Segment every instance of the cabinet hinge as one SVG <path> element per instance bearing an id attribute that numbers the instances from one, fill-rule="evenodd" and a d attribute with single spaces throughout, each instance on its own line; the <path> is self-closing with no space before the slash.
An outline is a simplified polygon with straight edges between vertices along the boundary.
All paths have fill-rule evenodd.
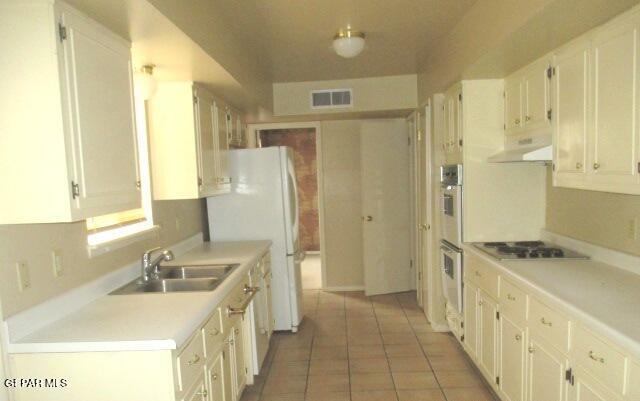
<path id="1" fill-rule="evenodd" d="M 498 375 L 496 378 L 496 384 L 499 385 L 500 383 L 500 378 Z"/>
<path id="2" fill-rule="evenodd" d="M 226 358 L 225 352 L 223 349 L 222 354 L 222 359 L 225 360 Z"/>
<path id="3" fill-rule="evenodd" d="M 61 42 L 67 39 L 67 30 L 65 26 L 61 23 L 59 23 L 58 26 L 58 30 L 59 38 Z"/>
<path id="4" fill-rule="evenodd" d="M 572 368 L 570 368 L 565 371 L 565 380 L 571 384 L 572 385 L 574 385 L 574 376 L 572 372 Z"/>
<path id="5" fill-rule="evenodd" d="M 553 70 L 551 66 L 550 65 L 547 69 L 547 75 L 548 79 L 551 79 L 553 74 Z"/>
<path id="6" fill-rule="evenodd" d="M 248 368 L 245 367 L 245 373 L 248 373 Z"/>
<path id="7" fill-rule="evenodd" d="M 410 268 L 413 268 L 413 261 L 414 260 L 410 259 L 410 263 L 409 264 Z"/>
<path id="8" fill-rule="evenodd" d="M 193 102 L 194 104 L 198 104 L 198 99 L 195 95 L 193 98 Z"/>
<path id="9" fill-rule="evenodd" d="M 461 328 L 464 328 L 464 322 L 461 322 Z"/>
<path id="10" fill-rule="evenodd" d="M 554 163 L 552 163 L 552 171 L 555 171 L 556 169 L 556 164 Z M 639 168 L 640 170 L 640 167 Z"/>
<path id="11" fill-rule="evenodd" d="M 73 181 L 71 183 L 71 188 L 73 200 L 80 196 L 80 193 L 79 184 Z"/>
<path id="12" fill-rule="evenodd" d="M 459 101 L 462 101 L 462 94 L 459 94 L 458 99 L 459 97 Z"/>
<path id="13" fill-rule="evenodd" d="M 463 141 L 461 138 L 459 141 L 459 146 L 463 146 Z"/>
<path id="14" fill-rule="evenodd" d="M 500 312 L 498 311 L 496 311 L 496 319 L 498 319 L 499 321 L 500 317 Z"/>
<path id="15" fill-rule="evenodd" d="M 137 189 L 141 189 L 141 181 L 139 180 L 138 179 L 135 183 L 135 185 Z"/>
<path id="16" fill-rule="evenodd" d="M 503 129 L 506 130 L 506 124 L 503 124 Z"/>
<path id="17" fill-rule="evenodd" d="M 639 174 L 640 172 L 640 161 L 637 165 L 637 170 Z"/>
<path id="18" fill-rule="evenodd" d="M 550 120 L 552 119 L 552 109 L 549 109 L 547 112 L 547 119 Z"/>
<path id="19" fill-rule="evenodd" d="M 463 342 L 464 342 L 465 336 L 463 335 L 461 335 L 460 341 Z"/>

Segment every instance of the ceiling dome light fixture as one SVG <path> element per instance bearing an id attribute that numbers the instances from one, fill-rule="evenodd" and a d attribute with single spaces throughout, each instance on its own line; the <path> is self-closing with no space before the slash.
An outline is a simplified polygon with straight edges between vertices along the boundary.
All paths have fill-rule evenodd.
<path id="1" fill-rule="evenodd" d="M 347 28 L 346 30 L 340 30 L 335 36 L 333 42 L 333 48 L 338 55 L 345 58 L 353 58 L 362 52 L 365 42 L 365 33 L 351 30 L 351 28 Z"/>
<path id="2" fill-rule="evenodd" d="M 155 78 L 153 76 L 153 72 L 155 65 L 151 64 L 147 64 L 142 66 L 139 71 L 134 74 L 134 91 L 137 96 L 144 100 L 148 100 L 152 97 L 155 92 L 157 85 Z"/>

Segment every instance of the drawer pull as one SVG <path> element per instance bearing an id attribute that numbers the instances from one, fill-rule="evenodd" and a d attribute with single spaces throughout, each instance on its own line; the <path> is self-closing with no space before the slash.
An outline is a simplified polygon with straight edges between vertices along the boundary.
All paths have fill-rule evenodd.
<path id="1" fill-rule="evenodd" d="M 208 392 L 206 389 L 196 393 L 196 395 L 200 395 L 205 398 L 208 396 Z"/>
<path id="2" fill-rule="evenodd" d="M 200 360 L 200 356 L 198 354 L 194 354 L 193 358 L 187 361 L 187 365 L 191 366 L 192 365 L 197 364 Z"/>
<path id="3" fill-rule="evenodd" d="M 550 327 L 552 326 L 552 322 L 548 321 L 543 317 L 540 320 L 540 322 L 544 325 L 546 325 Z"/>
<path id="4" fill-rule="evenodd" d="M 221 332 L 216 328 L 214 328 L 209 334 L 212 336 L 216 336 Z"/>
<path id="5" fill-rule="evenodd" d="M 228 305 L 226 311 L 228 317 L 238 314 L 243 315 L 253 299 L 259 290 L 259 287 L 248 287 L 248 290 L 245 292 L 250 295 L 245 298 L 244 302 L 239 307 L 235 308 Z M 247 289 L 247 287 L 244 288 Z"/>
<path id="6" fill-rule="evenodd" d="M 522 337 L 520 334 L 516 334 L 515 336 L 515 340 L 518 341 L 520 341 Z"/>
<path id="7" fill-rule="evenodd" d="M 533 346 L 529 346 L 531 347 L 528 347 L 528 351 L 531 355 L 532 354 L 535 352 L 535 348 Z"/>
<path id="8" fill-rule="evenodd" d="M 218 375 L 215 373 L 214 372 L 211 376 L 212 380 L 214 380 L 214 381 L 218 379 Z"/>
<path id="9" fill-rule="evenodd" d="M 597 362 L 604 363 L 605 361 L 603 357 L 600 357 L 596 355 L 593 351 L 589 351 L 589 358 Z"/>
<path id="10" fill-rule="evenodd" d="M 513 301 L 517 300 L 515 299 L 517 298 L 510 294 L 507 294 L 507 299 Z"/>

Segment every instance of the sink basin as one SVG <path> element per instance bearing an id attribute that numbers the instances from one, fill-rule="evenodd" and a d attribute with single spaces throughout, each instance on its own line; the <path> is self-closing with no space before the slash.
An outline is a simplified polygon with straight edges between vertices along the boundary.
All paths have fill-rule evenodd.
<path id="1" fill-rule="evenodd" d="M 158 293 L 181 292 L 212 291 L 222 283 L 227 276 L 237 268 L 240 264 L 230 264 L 228 265 L 201 265 L 168 267 L 161 267 L 159 271 L 159 278 L 143 282 L 137 279 L 110 293 L 110 295 L 123 295 L 141 293 Z"/>
<path id="2" fill-rule="evenodd" d="M 162 278 L 180 279 L 199 278 L 208 278 L 208 277 L 221 279 L 224 278 L 234 270 L 239 265 L 235 264 L 230 265 L 197 265 L 189 266 L 167 267 L 161 267 L 159 273 Z"/>

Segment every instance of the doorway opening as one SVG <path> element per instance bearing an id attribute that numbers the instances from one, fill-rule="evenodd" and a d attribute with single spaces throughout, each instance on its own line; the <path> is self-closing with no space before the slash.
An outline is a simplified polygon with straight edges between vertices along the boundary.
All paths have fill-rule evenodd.
<path id="1" fill-rule="evenodd" d="M 304 290 L 323 289 L 324 283 L 322 249 L 322 203 L 320 191 L 321 175 L 321 157 L 319 124 L 309 123 L 299 124 L 267 124 L 254 126 L 256 140 L 258 147 L 287 146 L 293 150 L 296 179 L 298 191 L 299 219 L 300 223 L 299 228 L 300 247 L 305 253 L 305 257 L 301 264 L 302 287 Z"/>

